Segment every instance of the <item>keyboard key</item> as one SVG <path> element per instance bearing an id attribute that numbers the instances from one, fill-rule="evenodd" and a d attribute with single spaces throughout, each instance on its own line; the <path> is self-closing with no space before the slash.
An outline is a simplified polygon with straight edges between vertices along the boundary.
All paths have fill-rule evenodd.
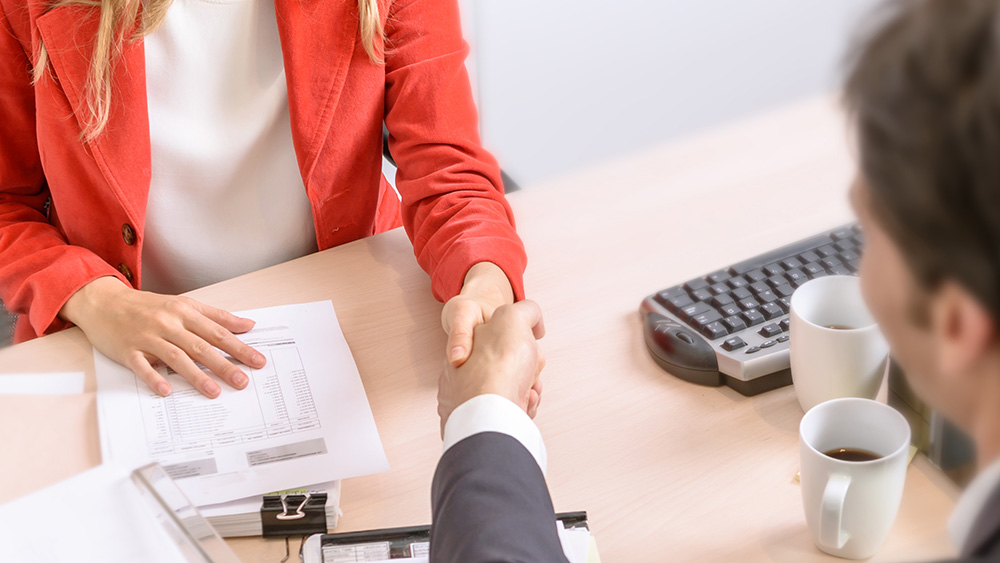
<path id="1" fill-rule="evenodd" d="M 729 329 L 730 333 L 734 333 L 743 330 L 747 328 L 747 325 L 743 319 L 738 316 L 732 316 L 727 318 L 722 321 L 725 326 Z"/>
<path id="2" fill-rule="evenodd" d="M 777 324 L 768 324 L 761 328 L 758 332 L 760 335 L 766 338 L 770 338 L 781 334 L 781 330 Z"/>
<path id="3" fill-rule="evenodd" d="M 847 238 L 852 237 L 855 233 L 849 227 L 847 228 L 839 229 L 835 231 L 830 235 L 833 240 L 838 241 Z"/>
<path id="4" fill-rule="evenodd" d="M 786 270 L 790 270 L 794 269 L 799 268 L 804 264 L 796 258 L 792 257 L 793 258 L 788 258 L 781 261 L 781 264 Z"/>
<path id="5" fill-rule="evenodd" d="M 813 261 L 806 264 L 802 268 L 807 274 L 810 278 L 825 274 L 825 269 L 822 264 L 817 261 Z"/>
<path id="6" fill-rule="evenodd" d="M 835 248 L 836 248 L 840 251 L 847 251 L 852 250 L 856 247 L 852 239 L 846 239 L 838 242 L 834 244 Z"/>
<path id="7" fill-rule="evenodd" d="M 721 314 L 714 310 L 710 310 L 710 311 L 693 316 L 689 322 L 691 325 L 700 330 L 704 329 L 708 325 L 722 320 Z"/>
<path id="8" fill-rule="evenodd" d="M 747 298 L 739 302 L 740 307 L 745 311 L 750 310 L 754 310 L 760 306 L 759 302 L 752 298 Z"/>
<path id="9" fill-rule="evenodd" d="M 757 293 L 756 300 L 761 303 L 770 303 L 778 300 L 780 298 L 773 291 L 769 290 L 758 294 Z"/>
<path id="10" fill-rule="evenodd" d="M 680 309 L 688 306 L 694 304 L 694 302 L 689 295 L 685 294 L 671 299 L 664 305 L 670 312 L 675 313 Z"/>
<path id="11" fill-rule="evenodd" d="M 863 247 L 865 244 L 865 238 L 863 233 L 859 233 L 852 237 L 852 239 L 855 243 L 858 248 Z"/>
<path id="12" fill-rule="evenodd" d="M 801 269 L 793 269 L 786 272 L 785 276 L 788 280 L 788 281 L 793 283 L 797 281 L 803 282 L 808 279 L 807 274 Z"/>
<path id="13" fill-rule="evenodd" d="M 777 344 L 778 343 L 774 340 L 767 340 L 759 345 L 760 348 L 763 349 L 771 347 Z"/>
<path id="14" fill-rule="evenodd" d="M 714 340 L 722 337 L 728 335 L 727 329 L 719 322 L 713 322 L 703 327 L 701 331 L 707 338 Z"/>
<path id="15" fill-rule="evenodd" d="M 851 261 L 847 264 L 848 268 L 852 270 L 854 272 L 858 272 L 858 271 L 860 267 L 860 257 L 859 259 Z"/>
<path id="16" fill-rule="evenodd" d="M 665 301 L 670 299 L 676 297 L 683 295 L 687 295 L 686 290 L 679 286 L 675 286 L 661 291 L 657 295 L 658 297 L 662 297 Z"/>
<path id="17" fill-rule="evenodd" d="M 746 286 L 750 284 L 745 278 L 741 277 L 733 277 L 726 282 L 730 287 L 734 289 L 738 289 Z"/>
<path id="18" fill-rule="evenodd" d="M 764 317 L 758 310 L 754 309 L 749 310 L 745 311 L 741 314 L 741 318 L 745 321 L 748 326 L 753 326 L 761 323 L 765 321 Z"/>
<path id="19" fill-rule="evenodd" d="M 708 303 L 702 302 L 698 302 L 680 309 L 677 315 L 682 321 L 689 322 L 692 317 L 705 313 L 709 311 L 714 311 Z"/>
<path id="20" fill-rule="evenodd" d="M 702 288 L 695 291 L 691 293 L 692 297 L 697 301 L 706 301 L 710 300 L 713 296 L 710 290 L 706 288 Z"/>
<path id="21" fill-rule="evenodd" d="M 728 351 L 732 351 L 746 346 L 745 341 L 738 337 L 733 337 L 728 339 L 722 344 L 722 348 Z"/>
<path id="22" fill-rule="evenodd" d="M 745 287 L 734 289 L 730 294 L 734 299 L 738 301 L 752 297 L 751 291 Z"/>
<path id="23" fill-rule="evenodd" d="M 839 265 L 829 270 L 831 275 L 852 275 L 852 271 L 847 268 L 847 267 L 843 265 Z"/>
<path id="24" fill-rule="evenodd" d="M 730 303 L 716 308 L 724 317 L 730 317 L 739 314 L 742 310 L 738 304 L 734 303 Z"/>
<path id="25" fill-rule="evenodd" d="M 753 354 L 759 351 L 760 349 L 759 347 L 755 346 L 748 348 L 745 352 L 745 354 Z"/>
<path id="26" fill-rule="evenodd" d="M 684 289 L 689 292 L 693 292 L 703 288 L 707 288 L 710 284 L 705 280 L 701 278 L 697 278 L 689 281 L 683 285 Z"/>
<path id="27" fill-rule="evenodd" d="M 790 312 L 790 301 L 791 297 L 782 297 L 776 302 L 782 309 L 786 314 Z"/>
<path id="28" fill-rule="evenodd" d="M 786 284 L 789 282 L 784 275 L 780 275 L 776 276 L 769 277 L 767 281 L 768 286 L 772 289 L 777 286 Z"/>
<path id="29" fill-rule="evenodd" d="M 790 329 L 790 319 L 784 319 L 778 323 L 779 328 L 784 332 L 788 332 Z"/>
<path id="30" fill-rule="evenodd" d="M 725 282 L 720 282 L 710 286 L 709 289 L 714 295 L 726 294 L 730 291 L 730 287 Z"/>
<path id="31" fill-rule="evenodd" d="M 779 305 L 775 303 L 768 303 L 761 306 L 759 310 L 764 316 L 768 320 L 775 319 L 784 315 L 785 313 Z"/>
<path id="32" fill-rule="evenodd" d="M 808 251 L 797 256 L 803 265 L 820 260 L 821 257 L 814 251 Z"/>
<path id="33" fill-rule="evenodd" d="M 750 291 L 754 293 L 754 294 L 758 294 L 762 292 L 770 290 L 770 286 L 763 281 L 758 281 L 750 285 Z"/>
<path id="34" fill-rule="evenodd" d="M 838 255 L 843 263 L 848 263 L 852 261 L 860 259 L 860 255 L 854 250 L 848 250 L 843 252 Z"/>
<path id="35" fill-rule="evenodd" d="M 760 269 L 754 269 L 747 272 L 744 276 L 750 283 L 761 281 L 767 278 L 769 276 Z"/>
<path id="36" fill-rule="evenodd" d="M 728 294 L 724 294 L 718 295 L 712 298 L 711 303 L 714 307 L 718 308 L 726 305 L 734 303 L 734 299 Z"/>
<path id="37" fill-rule="evenodd" d="M 787 334 L 783 334 L 775 339 L 776 341 L 780 343 L 787 342 L 790 338 L 791 337 Z"/>
<path id="38" fill-rule="evenodd" d="M 706 276 L 707 280 L 711 283 L 714 284 L 726 281 L 731 277 L 729 273 L 724 271 L 718 271 L 713 273 Z"/>
<path id="39" fill-rule="evenodd" d="M 832 256 L 837 254 L 837 250 L 832 244 L 828 244 L 818 248 L 816 251 L 821 257 L 827 257 Z"/>
<path id="40" fill-rule="evenodd" d="M 765 273 L 769 276 L 773 276 L 782 274 L 785 270 L 780 263 L 775 262 L 767 265 L 763 269 Z"/>
<path id="41" fill-rule="evenodd" d="M 829 256 L 824 258 L 821 262 L 828 272 L 833 268 L 841 264 L 841 260 L 835 256 Z"/>
<path id="42" fill-rule="evenodd" d="M 779 286 L 774 289 L 774 293 L 781 297 L 790 297 L 794 291 L 794 288 L 789 284 L 784 284 Z"/>

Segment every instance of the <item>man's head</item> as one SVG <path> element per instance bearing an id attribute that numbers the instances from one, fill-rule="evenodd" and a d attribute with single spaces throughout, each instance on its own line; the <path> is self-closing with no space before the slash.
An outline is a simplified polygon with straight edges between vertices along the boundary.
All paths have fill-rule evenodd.
<path id="1" fill-rule="evenodd" d="M 1000 390 L 1000 339 L 997 332 L 1000 316 L 1000 0 L 898 0 L 884 6 L 850 58 L 844 97 L 856 129 L 861 170 L 850 197 L 868 237 L 860 274 L 866 298 L 915 390 L 929 403 L 970 432 L 990 390 Z"/>

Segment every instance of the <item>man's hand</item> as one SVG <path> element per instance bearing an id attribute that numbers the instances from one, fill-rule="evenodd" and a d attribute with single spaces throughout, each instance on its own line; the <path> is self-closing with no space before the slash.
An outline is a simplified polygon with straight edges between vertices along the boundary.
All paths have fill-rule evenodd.
<path id="1" fill-rule="evenodd" d="M 60 312 L 60 316 L 80 327 L 94 347 L 110 358 L 130 369 L 153 390 L 164 397 L 171 392 L 170 384 L 151 366 L 158 359 L 182 376 L 196 389 L 209 398 L 217 397 L 221 392 L 220 386 L 194 363 L 198 362 L 234 388 L 243 389 L 249 382 L 248 376 L 220 353 L 216 347 L 246 365 L 260 369 L 265 363 L 264 356 L 238 339 L 234 334 L 249 331 L 255 322 L 185 297 L 169 296 L 135 290 L 112 277 L 103 277 L 88 283 L 69 299 Z"/>
<path id="2" fill-rule="evenodd" d="M 446 352 L 449 363 L 454 366 L 461 366 L 467 359 L 472 349 L 474 329 L 480 324 L 489 322 L 494 312 L 498 307 L 513 303 L 513 292 L 509 281 L 502 269 L 490 262 L 481 262 L 474 265 L 467 274 L 460 294 L 452 298 L 446 303 L 442 312 L 442 325 L 448 336 Z"/>
<path id="3" fill-rule="evenodd" d="M 542 387 L 540 377 L 545 361 L 536 340 L 545 334 L 541 311 L 537 304 L 531 301 L 522 301 L 516 304 L 503 306 L 496 309 L 490 320 L 475 327 L 473 350 L 466 360 L 459 368 L 447 362 L 439 380 L 438 407 L 442 430 L 454 409 L 471 398 L 485 394 L 497 394 L 510 400 L 526 411 L 532 418 L 537 413 Z"/>

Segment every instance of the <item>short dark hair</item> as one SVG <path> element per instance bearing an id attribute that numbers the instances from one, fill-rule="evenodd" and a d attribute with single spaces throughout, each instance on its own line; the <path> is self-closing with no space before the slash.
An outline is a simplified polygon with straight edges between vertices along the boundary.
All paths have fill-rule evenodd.
<path id="1" fill-rule="evenodd" d="M 844 100 L 856 128 L 861 174 L 876 219 L 898 245 L 923 288 L 932 289 L 946 278 L 960 283 L 1000 320 L 1000 19 L 1000 0 L 897 0 L 880 5 L 860 34 L 848 58 Z"/>

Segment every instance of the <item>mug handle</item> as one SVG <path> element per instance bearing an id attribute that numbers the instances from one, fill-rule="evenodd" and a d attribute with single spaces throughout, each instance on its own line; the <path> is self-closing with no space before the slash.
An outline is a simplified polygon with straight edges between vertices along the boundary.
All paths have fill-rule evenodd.
<path id="1" fill-rule="evenodd" d="M 820 516 L 820 543 L 834 549 L 842 549 L 851 535 L 842 529 L 843 507 L 845 499 L 851 480 L 850 476 L 841 474 L 833 474 L 829 479 L 823 495 Z"/>

